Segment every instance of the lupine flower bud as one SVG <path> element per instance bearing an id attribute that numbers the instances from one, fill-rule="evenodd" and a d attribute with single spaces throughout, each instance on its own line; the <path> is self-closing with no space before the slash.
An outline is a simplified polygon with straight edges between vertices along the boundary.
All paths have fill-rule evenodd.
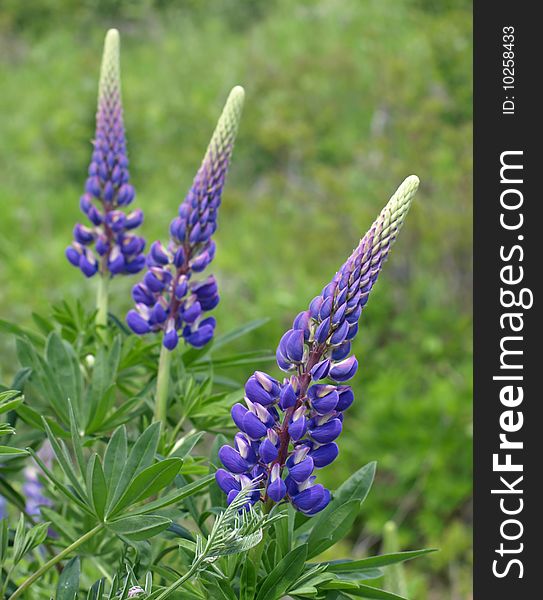
<path id="1" fill-rule="evenodd" d="M 137 585 L 132 587 L 128 590 L 127 598 L 135 598 L 139 596 L 140 594 L 144 594 L 146 592 L 145 591 L 141 586 Z"/>
<path id="2" fill-rule="evenodd" d="M 215 257 L 215 244 L 211 238 L 217 227 L 217 216 L 226 175 L 232 152 L 244 99 L 244 90 L 238 86 L 231 91 L 200 167 L 195 177 L 191 188 L 179 208 L 178 214 L 169 225 L 170 240 L 166 247 L 159 242 L 152 243 L 147 260 L 148 271 L 132 296 L 152 296 L 156 303 L 161 297 L 164 302 L 167 321 L 149 320 L 146 309 L 136 309 L 142 319 L 147 321 L 149 328 L 145 332 L 130 310 L 127 316 L 127 323 L 134 332 L 140 335 L 149 331 L 164 331 L 163 344 L 168 350 L 174 350 L 180 336 L 189 344 L 197 348 L 203 347 L 213 338 L 216 321 L 204 314 L 216 307 L 219 302 L 218 285 L 213 275 L 199 281 L 192 279 L 193 274 L 202 272 Z"/>
<path id="3" fill-rule="evenodd" d="M 236 449 L 224 445 L 219 451 L 219 458 L 227 470 L 219 469 L 216 475 L 219 486 L 226 492 L 229 503 L 237 494 L 246 480 L 262 479 L 262 501 L 290 501 L 297 510 L 311 516 L 324 509 L 330 501 L 330 492 L 315 481 L 314 470 L 328 466 L 338 457 L 339 449 L 336 440 L 342 432 L 344 412 L 355 401 L 352 389 L 346 385 L 338 385 L 354 377 L 358 367 L 357 359 L 350 354 L 352 340 L 358 331 L 358 320 L 390 248 L 398 233 L 418 185 L 417 177 L 409 177 L 402 184 L 358 246 L 333 279 L 311 303 L 308 310 L 298 314 L 291 329 L 284 334 L 279 343 L 276 354 L 278 366 L 292 375 L 281 383 L 258 370 L 248 380 L 245 386 L 247 409 L 238 403 L 232 408 L 232 418 L 241 431 L 235 437 Z M 261 495 L 257 491 L 250 499 L 249 504 L 256 502 Z M 327 379 L 331 383 L 317 383 Z"/>
<path id="4" fill-rule="evenodd" d="M 139 272 L 145 264 L 143 253 L 145 245 L 144 239 L 126 232 L 140 225 L 143 219 L 143 214 L 140 209 L 127 215 L 118 208 L 128 206 L 133 200 L 135 195 L 133 187 L 128 183 L 129 177 L 121 96 L 119 50 L 119 32 L 111 28 L 106 36 L 101 67 L 94 148 L 84 193 L 80 200 L 80 208 L 90 222 L 90 227 L 80 224 L 74 227 L 74 242 L 66 249 L 66 257 L 72 265 L 79 267 L 85 276 L 91 277 L 98 272 L 105 277 L 120 274 L 131 274 Z"/>
<path id="5" fill-rule="evenodd" d="M 269 481 L 267 489 L 268 496 L 275 502 L 279 502 L 283 499 L 287 492 L 286 485 L 280 476 L 281 468 L 279 464 L 275 463 L 271 469 Z"/>

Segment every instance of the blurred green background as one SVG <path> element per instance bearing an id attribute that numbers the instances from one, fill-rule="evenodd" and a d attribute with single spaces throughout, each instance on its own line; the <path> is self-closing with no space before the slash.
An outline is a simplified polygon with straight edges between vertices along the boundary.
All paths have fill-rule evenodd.
<path id="1" fill-rule="evenodd" d="M 465 0 L 256 0 L 251 2 L 200 0 L 2 0 L 0 7 L 0 317 L 27 323 L 32 310 L 48 313 L 50 303 L 67 296 L 82 298 L 89 308 L 93 305 L 96 281 L 87 282 L 62 256 L 74 223 L 81 219 L 78 203 L 90 157 L 100 53 L 105 29 L 114 26 L 121 30 L 124 105 L 133 181 L 146 218 L 142 233 L 150 240 L 166 237 L 167 227 L 191 182 L 229 89 L 238 82 L 246 87 L 247 101 L 220 217 L 217 257 L 213 269 L 220 279 L 222 301 L 216 313 L 222 332 L 263 315 L 271 320 L 244 342 L 247 348 L 274 348 L 283 330 L 334 273 L 404 177 L 415 172 L 422 179 L 421 191 L 364 314 L 355 348 L 361 366 L 355 384 L 358 400 L 347 416 L 340 459 L 321 475 L 333 487 L 367 461 L 378 459 L 378 478 L 351 542 L 353 546 L 335 549 L 335 556 L 362 555 L 380 548 L 383 525 L 391 518 L 398 523 L 402 548 L 439 547 L 441 552 L 407 566 L 411 597 L 419 599 L 471 599 L 471 217 L 472 158 L 471 3 Z M 131 279 L 114 283 L 113 309 L 122 314 L 128 307 Z M 0 376 L 13 371 L 12 346 L 2 339 Z"/>

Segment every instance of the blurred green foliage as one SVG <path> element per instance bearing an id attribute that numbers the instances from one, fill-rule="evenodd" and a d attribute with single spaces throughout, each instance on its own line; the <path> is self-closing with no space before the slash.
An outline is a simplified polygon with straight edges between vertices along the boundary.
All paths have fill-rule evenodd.
<path id="1" fill-rule="evenodd" d="M 106 27 L 121 29 L 124 103 L 133 181 L 146 216 L 143 232 L 149 240 L 165 238 L 168 224 L 193 178 L 228 90 L 237 82 L 245 86 L 248 98 L 220 217 L 217 258 L 213 269 L 220 279 L 223 300 L 216 313 L 222 331 L 259 316 L 272 317 L 267 325 L 253 334 L 247 345 L 273 349 L 285 327 L 331 277 L 402 179 L 414 172 L 423 182 L 410 216 L 364 314 L 355 348 L 361 365 L 355 384 L 358 400 L 348 415 L 340 459 L 321 475 L 332 486 L 371 459 L 379 460 L 378 478 L 353 543 L 357 554 L 380 542 L 383 525 L 392 518 L 398 525 L 402 548 L 437 545 L 442 551 L 422 566 L 407 566 L 413 598 L 468 598 L 470 593 L 471 443 L 471 214 L 472 158 L 471 3 L 427 0 L 184 1 L 164 0 L 3 0 L 0 9 L 0 198 L 0 317 L 27 322 L 32 310 L 47 313 L 49 304 L 67 295 L 82 298 L 92 306 L 95 281 L 88 282 L 62 257 L 74 223 L 82 218 L 77 207 L 90 155 L 101 44 Z M 121 314 L 128 308 L 131 280 L 114 282 L 113 309 Z M 11 373 L 11 347 L 3 341 L 1 374 Z"/>

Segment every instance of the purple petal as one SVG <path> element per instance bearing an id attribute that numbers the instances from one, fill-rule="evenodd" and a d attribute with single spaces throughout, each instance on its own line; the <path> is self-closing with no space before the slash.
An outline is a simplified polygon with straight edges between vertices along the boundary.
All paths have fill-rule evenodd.
<path id="1" fill-rule="evenodd" d="M 304 490 L 292 498 L 293 505 L 304 513 L 312 510 L 320 504 L 325 496 L 324 488 L 320 483 Z"/>
<path id="2" fill-rule="evenodd" d="M 322 425 L 315 427 L 310 430 L 310 434 L 313 439 L 319 443 L 325 444 L 334 441 L 340 434 L 342 430 L 342 424 L 339 418 L 334 418 Z"/>
<path id="3" fill-rule="evenodd" d="M 323 445 L 309 453 L 313 459 L 315 468 L 322 468 L 332 463 L 337 457 L 339 453 L 339 449 L 335 441 L 327 444 Z"/>
<path id="4" fill-rule="evenodd" d="M 138 312 L 134 310 L 130 310 L 126 316 L 126 320 L 127 324 L 136 334 L 141 335 L 148 333 L 151 330 L 148 321 L 143 318 Z"/>
<path id="5" fill-rule="evenodd" d="M 276 460 L 278 455 L 278 451 L 274 444 L 267 438 L 260 444 L 259 450 L 259 454 L 261 459 L 264 463 L 268 464 Z"/>
<path id="6" fill-rule="evenodd" d="M 268 484 L 267 491 L 268 496 L 275 502 L 280 502 L 285 496 L 287 492 L 287 487 L 285 483 L 281 478 L 278 478 Z"/>
<path id="7" fill-rule="evenodd" d="M 255 440 L 259 439 L 265 436 L 267 432 L 267 428 L 258 418 L 258 417 L 248 410 L 243 419 L 243 429 L 249 436 L 251 438 Z"/>
<path id="8" fill-rule="evenodd" d="M 310 455 L 306 457 L 306 458 L 297 464 L 290 466 L 287 465 L 289 470 L 289 474 L 297 483 L 301 483 L 309 478 L 312 473 L 314 469 L 314 462 Z"/>
<path id="9" fill-rule="evenodd" d="M 241 489 L 241 485 L 239 482 L 232 474 L 225 470 L 220 468 L 215 474 L 215 478 L 220 488 L 227 494 L 233 490 L 239 491 Z"/>
<path id="10" fill-rule="evenodd" d="M 249 471 L 251 467 L 247 460 L 243 459 L 239 453 L 233 448 L 227 445 L 224 445 L 219 449 L 218 456 L 224 466 L 227 469 L 233 473 L 240 474 Z"/>
<path id="11" fill-rule="evenodd" d="M 346 381 L 352 378 L 355 374 L 359 365 L 355 356 L 351 356 L 343 361 L 335 364 L 332 367 L 329 374 L 330 378 L 336 381 Z"/>

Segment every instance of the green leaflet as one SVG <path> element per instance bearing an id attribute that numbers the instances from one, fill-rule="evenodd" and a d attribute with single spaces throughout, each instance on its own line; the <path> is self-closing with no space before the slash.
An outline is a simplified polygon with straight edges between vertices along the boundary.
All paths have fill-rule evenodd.
<path id="1" fill-rule="evenodd" d="M 169 458 L 154 464 L 140 472 L 132 481 L 116 503 L 112 506 L 108 512 L 108 516 L 113 516 L 121 511 L 128 506 L 151 496 L 171 484 L 178 473 L 183 463 L 182 459 L 176 458 Z"/>
<path id="2" fill-rule="evenodd" d="M 307 546 L 305 544 L 296 548 L 287 554 L 273 569 L 260 586 L 256 600 L 278 600 L 281 596 L 287 592 L 290 587 L 297 579 L 303 569 L 307 555 Z"/>
<path id="3" fill-rule="evenodd" d="M 164 530 L 171 524 L 171 520 L 165 517 L 154 515 L 129 515 L 108 523 L 107 528 L 118 535 L 124 536 L 135 541 L 148 539 Z"/>
<path id="4" fill-rule="evenodd" d="M 79 589 L 80 569 L 80 561 L 79 557 L 74 557 L 64 566 L 57 585 L 55 600 L 76 600 Z"/>

